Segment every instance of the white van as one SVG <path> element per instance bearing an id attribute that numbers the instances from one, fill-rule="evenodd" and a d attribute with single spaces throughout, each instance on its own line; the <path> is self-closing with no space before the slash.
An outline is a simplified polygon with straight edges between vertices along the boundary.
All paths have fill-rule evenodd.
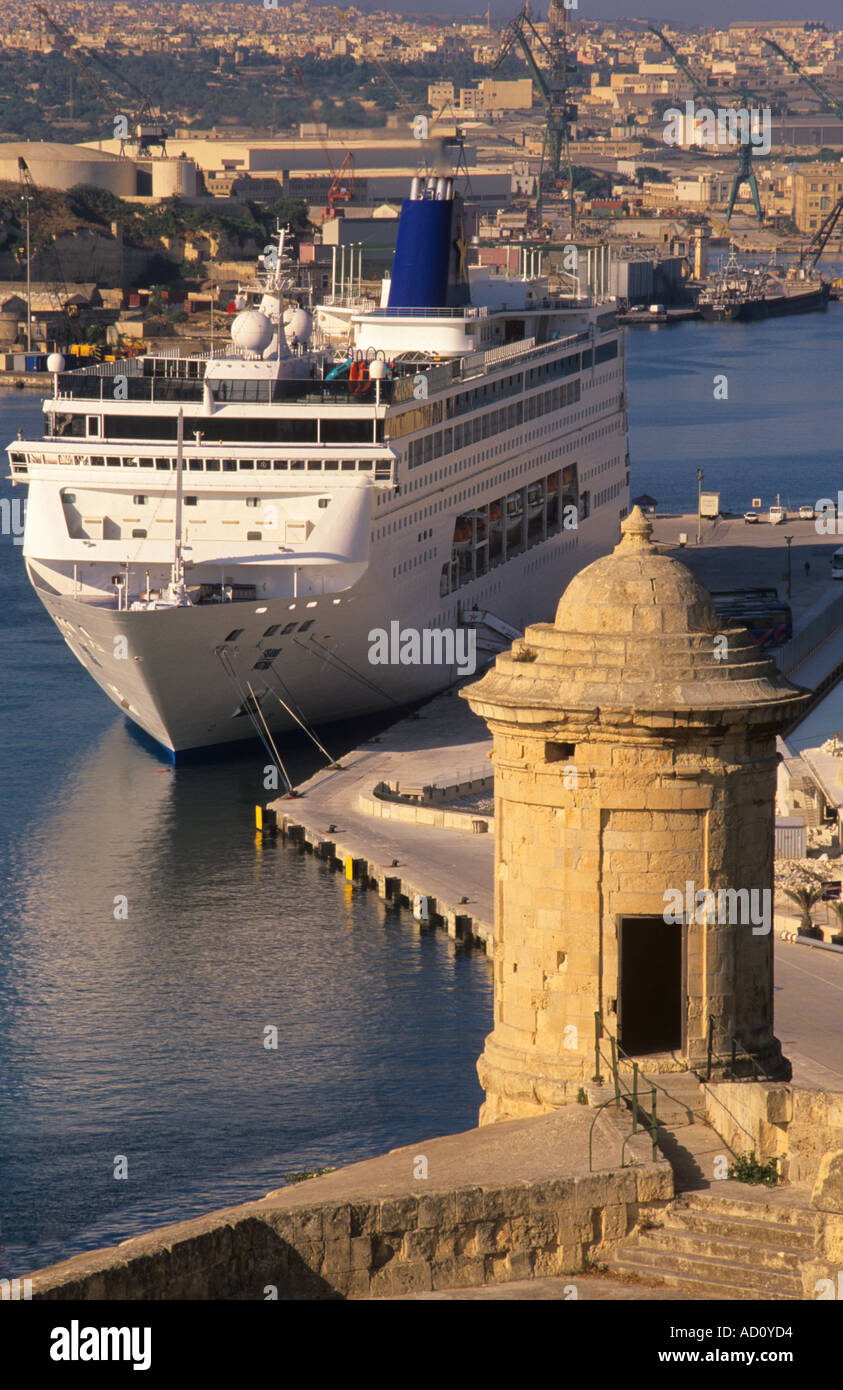
<path id="1" fill-rule="evenodd" d="M 783 523 L 786 518 L 786 512 L 784 507 L 780 506 L 771 506 L 769 510 L 769 524 L 774 525 Z"/>
<path id="2" fill-rule="evenodd" d="M 843 580 L 843 546 L 833 552 L 831 559 L 831 578 L 838 580 Z"/>

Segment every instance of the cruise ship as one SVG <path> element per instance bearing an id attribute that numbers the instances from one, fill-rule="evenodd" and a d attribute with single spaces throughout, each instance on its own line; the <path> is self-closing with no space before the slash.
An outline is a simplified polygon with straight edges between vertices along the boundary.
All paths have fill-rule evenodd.
<path id="1" fill-rule="evenodd" d="M 628 506 L 628 461 L 623 342 L 612 301 L 575 280 L 567 293 L 551 293 L 547 277 L 494 273 L 469 266 L 462 202 L 450 179 L 416 180 L 402 205 L 393 266 L 378 302 L 329 297 L 312 312 L 296 298 L 277 258 L 268 258 L 259 301 L 242 295 L 225 346 L 205 355 L 151 355 L 69 371 L 55 355 L 53 392 L 44 403 L 44 436 L 8 445 L 12 482 L 28 486 L 23 555 L 31 583 L 71 651 L 120 710 L 173 756 L 216 745 L 292 731 L 406 707 L 451 684 L 459 674 L 453 633 L 473 631 L 481 652 L 553 613 L 559 594 L 576 571 L 613 547 Z M 374 637 L 383 632 L 433 634 L 420 660 L 412 643 L 389 661 L 372 659 Z"/>

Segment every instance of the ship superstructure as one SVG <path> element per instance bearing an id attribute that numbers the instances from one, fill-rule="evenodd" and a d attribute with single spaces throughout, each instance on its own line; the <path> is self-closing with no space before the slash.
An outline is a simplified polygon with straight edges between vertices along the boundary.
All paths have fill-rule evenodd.
<path id="1" fill-rule="evenodd" d="M 741 265 L 732 246 L 728 260 L 711 279 L 697 301 L 701 316 L 706 321 L 746 321 L 827 309 L 831 285 L 820 276 L 795 267 L 786 275 L 773 266 L 749 267 Z"/>
<path id="2" fill-rule="evenodd" d="M 273 733 L 409 704 L 448 685 L 458 672 L 443 661 L 371 664 L 371 632 L 399 622 L 400 629 L 453 631 L 479 612 L 518 629 L 551 613 L 572 573 L 614 546 L 629 497 L 623 346 L 612 302 L 549 294 L 547 282 L 468 271 L 459 197 L 441 180 L 403 203 L 393 274 L 377 307 L 331 305 L 327 318 L 345 339 L 330 346 L 282 278 L 276 276 L 277 310 L 245 307 L 233 320 L 231 343 L 211 356 L 151 356 L 56 373 L 41 440 L 19 440 L 8 447 L 13 482 L 29 486 L 23 551 L 31 582 L 71 650 L 121 711 L 172 753 L 255 736 L 255 717 Z"/>

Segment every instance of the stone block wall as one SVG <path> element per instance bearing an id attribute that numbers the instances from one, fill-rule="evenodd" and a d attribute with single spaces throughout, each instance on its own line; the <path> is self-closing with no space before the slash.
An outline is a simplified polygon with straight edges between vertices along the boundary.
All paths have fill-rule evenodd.
<path id="1" fill-rule="evenodd" d="M 286 1189 L 267 1198 L 145 1234 L 111 1248 L 77 1256 L 32 1276 L 33 1299 L 131 1300 L 148 1299 L 297 1300 L 366 1298 L 578 1272 L 607 1257 L 636 1224 L 641 1206 L 663 1203 L 673 1196 L 673 1175 L 665 1163 L 645 1163 L 624 1169 L 506 1186 L 473 1186 L 426 1194 L 307 1204 L 302 1192 Z"/>

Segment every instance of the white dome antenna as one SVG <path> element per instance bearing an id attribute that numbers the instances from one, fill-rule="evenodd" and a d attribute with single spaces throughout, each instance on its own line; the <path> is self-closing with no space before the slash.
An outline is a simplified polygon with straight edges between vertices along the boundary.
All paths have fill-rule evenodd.
<path id="1" fill-rule="evenodd" d="M 231 339 L 241 352 L 261 357 L 274 337 L 274 328 L 269 318 L 259 310 L 247 309 L 237 314 L 231 325 Z"/>

